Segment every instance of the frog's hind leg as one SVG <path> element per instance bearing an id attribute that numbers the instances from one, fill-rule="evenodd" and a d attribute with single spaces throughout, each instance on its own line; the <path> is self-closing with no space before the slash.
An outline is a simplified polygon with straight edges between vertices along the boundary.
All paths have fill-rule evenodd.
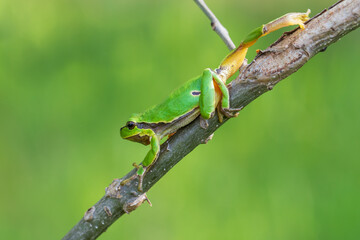
<path id="1" fill-rule="evenodd" d="M 272 32 L 284 27 L 294 25 L 299 25 L 302 29 L 305 27 L 304 24 L 309 18 L 310 10 L 305 13 L 289 13 L 283 16 L 268 23 L 257 28 L 248 34 L 238 47 L 229 54 L 223 61 L 220 65 L 218 69 L 220 71 L 219 75 L 213 72 L 212 74 L 214 79 L 219 87 L 222 93 L 222 97 L 221 104 L 218 108 L 219 121 L 221 122 L 222 118 L 221 114 L 229 118 L 232 117 L 236 117 L 238 113 L 242 108 L 230 108 L 229 99 L 229 93 L 227 88 L 225 84 L 227 79 L 229 79 L 242 65 L 244 61 L 248 48 L 255 44 L 258 39 Z"/>
<path id="2" fill-rule="evenodd" d="M 248 48 L 255 44 L 258 39 L 268 34 L 281 28 L 293 25 L 298 25 L 302 29 L 306 28 L 304 24 L 309 18 L 310 10 L 305 13 L 289 13 L 257 28 L 250 32 L 235 50 L 232 51 L 223 61 L 218 68 L 221 70 L 220 77 L 227 80 L 241 67 L 245 58 Z"/>

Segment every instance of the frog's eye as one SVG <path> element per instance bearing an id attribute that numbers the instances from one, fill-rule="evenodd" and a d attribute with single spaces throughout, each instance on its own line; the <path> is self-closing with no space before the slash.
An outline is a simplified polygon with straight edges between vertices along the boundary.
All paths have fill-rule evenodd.
<path id="1" fill-rule="evenodd" d="M 136 125 L 134 122 L 130 121 L 129 122 L 128 121 L 126 125 L 129 130 L 135 129 L 134 128 Z"/>

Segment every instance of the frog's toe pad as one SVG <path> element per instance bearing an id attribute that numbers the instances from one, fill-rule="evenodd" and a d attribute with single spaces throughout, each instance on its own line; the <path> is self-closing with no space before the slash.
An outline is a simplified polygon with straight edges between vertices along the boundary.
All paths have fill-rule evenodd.
<path id="1" fill-rule="evenodd" d="M 239 115 L 239 111 L 243 110 L 242 109 L 242 107 L 240 108 L 223 108 L 221 109 L 221 113 L 227 117 L 227 118 L 231 118 L 236 117 Z"/>
<path id="2" fill-rule="evenodd" d="M 204 117 L 200 117 L 200 127 L 204 129 L 207 129 L 209 125 L 208 120 L 203 118 Z"/>

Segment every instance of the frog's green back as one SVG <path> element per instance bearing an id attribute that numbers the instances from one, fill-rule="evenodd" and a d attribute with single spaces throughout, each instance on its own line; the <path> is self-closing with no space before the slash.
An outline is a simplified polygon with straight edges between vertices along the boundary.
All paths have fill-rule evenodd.
<path id="1" fill-rule="evenodd" d="M 199 105 L 199 100 L 201 84 L 201 76 L 198 77 L 187 82 L 184 85 L 172 92 L 168 98 L 160 104 L 154 106 L 149 109 L 143 113 L 136 116 L 138 122 L 149 122 L 153 123 L 162 122 L 170 122 L 188 112 Z"/>

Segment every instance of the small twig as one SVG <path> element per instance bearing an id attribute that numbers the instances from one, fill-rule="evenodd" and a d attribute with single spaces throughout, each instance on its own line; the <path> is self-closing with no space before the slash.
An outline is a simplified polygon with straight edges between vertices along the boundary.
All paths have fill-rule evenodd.
<path id="1" fill-rule="evenodd" d="M 227 30 L 220 22 L 213 13 L 203 0 L 194 0 L 195 2 L 210 20 L 211 22 L 212 29 L 219 35 L 226 45 L 230 51 L 234 49 L 235 49 L 236 46 L 235 45 L 231 39 Z"/>

